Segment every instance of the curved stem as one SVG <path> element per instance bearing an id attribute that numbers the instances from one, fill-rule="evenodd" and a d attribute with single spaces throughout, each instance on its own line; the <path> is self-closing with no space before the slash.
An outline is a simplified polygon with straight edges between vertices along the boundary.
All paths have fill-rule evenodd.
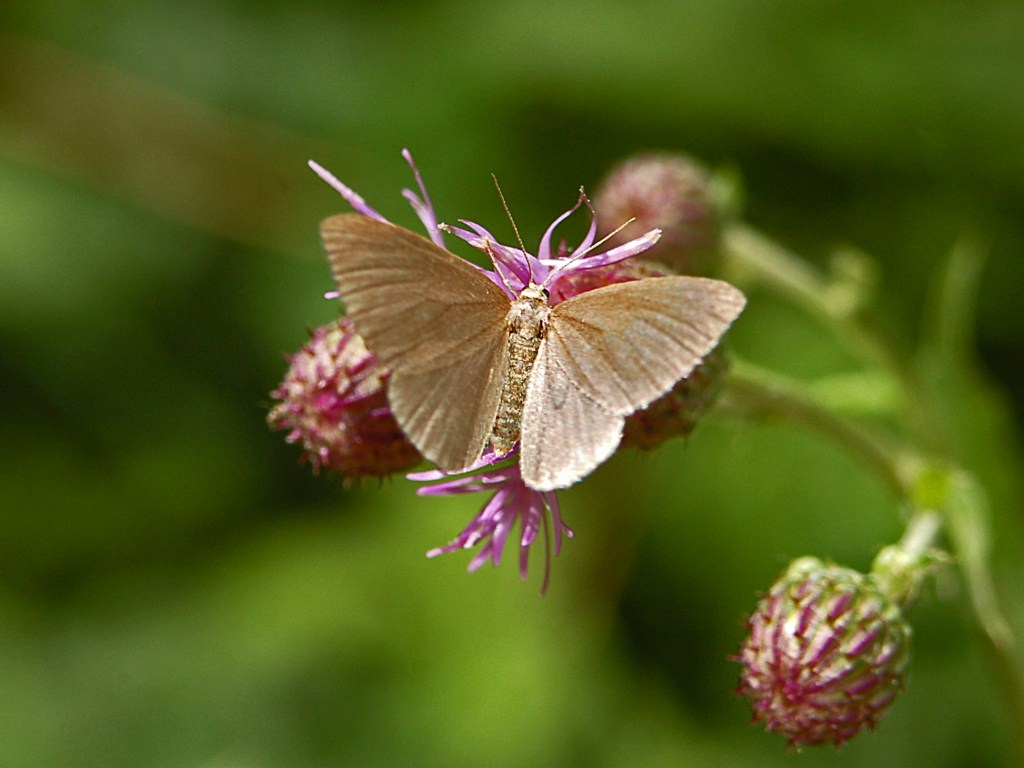
<path id="1" fill-rule="evenodd" d="M 985 493 L 972 475 L 962 470 L 954 470 L 949 473 L 945 520 L 947 531 L 957 553 L 971 605 L 977 619 L 977 629 L 994 672 L 994 676 L 1006 708 L 1012 743 L 1020 765 L 1024 765 L 1024 671 L 1016 638 L 1000 607 L 991 567 L 991 543 L 988 502 Z"/>
<path id="2" fill-rule="evenodd" d="M 903 550 L 910 558 L 917 559 L 924 556 L 935 547 L 942 529 L 942 517 L 933 510 L 924 510 L 915 514 L 907 524 L 904 534 L 901 538 L 900 545 Z"/>
<path id="3" fill-rule="evenodd" d="M 859 457 L 884 479 L 897 496 L 905 497 L 908 491 L 904 470 L 905 452 L 890 445 L 886 441 L 836 414 L 807 395 L 805 387 L 778 374 L 747 362 L 733 359 L 729 373 L 726 378 L 724 392 L 727 398 L 724 404 L 746 415 L 790 418 L 827 435 Z"/>
<path id="4" fill-rule="evenodd" d="M 810 314 L 823 320 L 834 330 L 842 343 L 868 365 L 902 372 L 903 368 L 897 357 L 879 335 L 870 329 L 864 321 L 860 312 L 864 297 L 854 297 L 850 289 L 840 290 L 816 268 L 754 228 L 742 223 L 733 223 L 726 228 L 722 235 L 723 250 L 728 266 L 742 276 L 747 275 L 801 307 Z"/>

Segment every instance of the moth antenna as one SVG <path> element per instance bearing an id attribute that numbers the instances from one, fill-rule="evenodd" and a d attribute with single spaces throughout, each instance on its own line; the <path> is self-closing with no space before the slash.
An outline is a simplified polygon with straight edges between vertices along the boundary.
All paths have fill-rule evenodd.
<path id="1" fill-rule="evenodd" d="M 506 288 L 513 297 L 517 294 L 516 289 L 511 285 L 506 277 L 501 264 L 498 260 L 491 246 L 491 241 L 488 239 L 484 239 L 484 249 L 495 268 L 495 270 L 501 279 Z"/>
<path id="2" fill-rule="evenodd" d="M 534 284 L 534 278 L 531 264 L 519 231 L 507 203 L 495 174 L 491 174 L 504 210 L 510 222 L 516 236 L 517 241 L 525 258 L 529 274 L 530 283 Z"/>
<path id="3" fill-rule="evenodd" d="M 580 255 L 584 255 L 602 245 L 630 225 L 636 221 L 636 217 L 631 217 L 613 231 L 581 252 Z"/>

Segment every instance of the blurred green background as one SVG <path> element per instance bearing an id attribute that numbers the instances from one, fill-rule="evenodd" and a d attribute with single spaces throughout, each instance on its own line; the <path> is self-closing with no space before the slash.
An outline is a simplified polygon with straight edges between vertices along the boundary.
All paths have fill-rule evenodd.
<path id="1" fill-rule="evenodd" d="M 733 694 L 743 617 L 791 558 L 810 553 L 861 569 L 902 531 L 896 499 L 843 450 L 799 428 L 707 418 L 691 439 L 648 455 L 622 454 L 561 499 L 576 536 L 555 562 L 551 592 L 538 598 L 540 551 L 529 583 L 520 584 L 514 561 L 467 576 L 465 555 L 426 561 L 423 552 L 452 538 L 477 510 L 481 498 L 419 499 L 404 479 L 347 488 L 336 478 L 313 476 L 263 418 L 289 352 L 336 312 L 316 224 L 345 206 L 304 164 L 314 157 L 397 223 L 416 224 L 398 191 L 412 180 L 398 152 L 412 149 L 443 220 L 468 217 L 504 233 L 506 225 L 488 174 L 496 173 L 528 244 L 616 160 L 643 149 L 677 149 L 742 172 L 748 220 L 822 265 L 832 247 L 851 242 L 881 262 L 880 322 L 910 361 L 935 273 L 963 234 L 988 246 L 975 325 L 982 372 L 944 371 L 933 377 L 953 455 L 983 479 L 993 503 L 998 583 L 1018 634 L 1023 628 L 1019 413 L 1024 347 L 1020 292 L 1024 282 L 1024 5 L 1018 2 L 723 0 L 716 2 L 313 2 L 48 0 L 8 4 L 0 34 L 0 300 L 5 458 L 0 470 L 0 766 L 779 766 L 1007 766 L 1008 725 L 955 578 L 941 581 L 914 610 L 915 649 L 909 688 L 877 730 L 835 750 L 795 752 L 749 723 L 749 708 Z M 815 321 L 756 291 L 732 343 L 746 357 L 807 378 L 844 370 L 851 363 Z"/>

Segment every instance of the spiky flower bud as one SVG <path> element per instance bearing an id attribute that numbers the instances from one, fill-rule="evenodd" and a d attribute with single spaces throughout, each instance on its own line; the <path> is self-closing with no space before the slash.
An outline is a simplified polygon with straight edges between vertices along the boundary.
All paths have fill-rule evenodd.
<path id="1" fill-rule="evenodd" d="M 758 605 L 748 622 L 749 634 L 736 658 L 743 666 L 739 691 L 746 696 L 755 712 L 755 720 L 786 737 L 793 746 L 840 744 L 866 728 L 873 727 L 904 686 L 909 657 L 910 630 L 898 605 L 878 588 L 869 576 L 808 557 L 795 560 Z"/>
<path id="2" fill-rule="evenodd" d="M 719 394 L 723 377 L 728 368 L 728 359 L 720 346 L 714 349 L 687 377 L 681 380 L 667 393 L 643 409 L 634 413 L 626 419 L 623 435 L 622 446 L 649 450 L 655 448 L 668 439 L 676 436 L 685 437 L 689 435 L 705 412 L 710 408 Z"/>
<path id="3" fill-rule="evenodd" d="M 280 401 L 269 412 L 267 420 L 272 428 L 288 430 L 287 442 L 302 442 L 306 457 L 317 471 L 322 467 L 336 471 L 347 477 L 383 476 L 409 469 L 419 463 L 421 457 L 401 431 L 389 408 L 386 392 L 387 372 L 355 331 L 349 317 L 316 329 L 307 344 L 289 359 L 290 367 L 284 381 L 271 395 Z"/>
<path id="4" fill-rule="evenodd" d="M 601 233 L 611 232 L 631 218 L 636 218 L 636 224 L 617 234 L 609 241 L 613 246 L 635 237 L 635 233 L 661 228 L 662 236 L 658 243 L 644 254 L 644 258 L 660 261 L 681 274 L 708 274 L 712 269 L 720 228 L 720 208 L 710 174 L 700 165 L 685 155 L 668 153 L 651 153 L 629 159 L 614 167 L 601 185 L 593 201 Z"/>

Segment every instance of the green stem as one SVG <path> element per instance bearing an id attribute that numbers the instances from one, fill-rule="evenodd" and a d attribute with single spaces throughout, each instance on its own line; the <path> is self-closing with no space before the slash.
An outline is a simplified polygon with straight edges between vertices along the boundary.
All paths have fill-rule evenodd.
<path id="1" fill-rule="evenodd" d="M 925 580 L 939 563 L 948 563 L 950 559 L 937 549 L 937 542 L 943 529 L 943 517 L 935 510 L 922 510 L 914 513 L 908 521 L 904 534 L 897 544 L 886 546 L 876 555 L 871 568 L 871 576 L 882 592 L 905 608 L 909 607 L 915 600 Z"/>
<path id="2" fill-rule="evenodd" d="M 980 635 L 1006 708 L 1012 743 L 1020 765 L 1024 765 L 1024 672 L 1017 643 L 1012 630 L 1000 608 L 991 568 L 991 544 L 988 503 L 984 492 L 971 473 L 952 469 L 949 473 L 945 523 L 959 560 Z"/>
<path id="3" fill-rule="evenodd" d="M 727 226 L 722 235 L 722 244 L 727 267 L 738 274 L 740 282 L 745 275 L 781 295 L 830 326 L 843 344 L 868 365 L 894 371 L 903 369 L 897 357 L 874 331 L 868 327 L 860 313 L 866 297 L 854 295 L 848 286 L 841 288 L 806 261 L 748 225 L 738 222 Z"/>
<path id="4" fill-rule="evenodd" d="M 925 556 L 935 547 L 942 529 L 942 518 L 937 512 L 930 510 L 923 510 L 915 514 L 908 523 L 899 544 L 902 550 L 911 558 L 916 560 Z"/>
<path id="5" fill-rule="evenodd" d="M 748 362 L 733 358 L 725 384 L 725 407 L 731 407 L 745 415 L 790 418 L 827 435 L 859 457 L 884 479 L 899 497 L 906 496 L 905 474 L 901 470 L 904 460 L 904 453 L 861 427 L 839 416 L 806 394 L 806 386 Z"/>

